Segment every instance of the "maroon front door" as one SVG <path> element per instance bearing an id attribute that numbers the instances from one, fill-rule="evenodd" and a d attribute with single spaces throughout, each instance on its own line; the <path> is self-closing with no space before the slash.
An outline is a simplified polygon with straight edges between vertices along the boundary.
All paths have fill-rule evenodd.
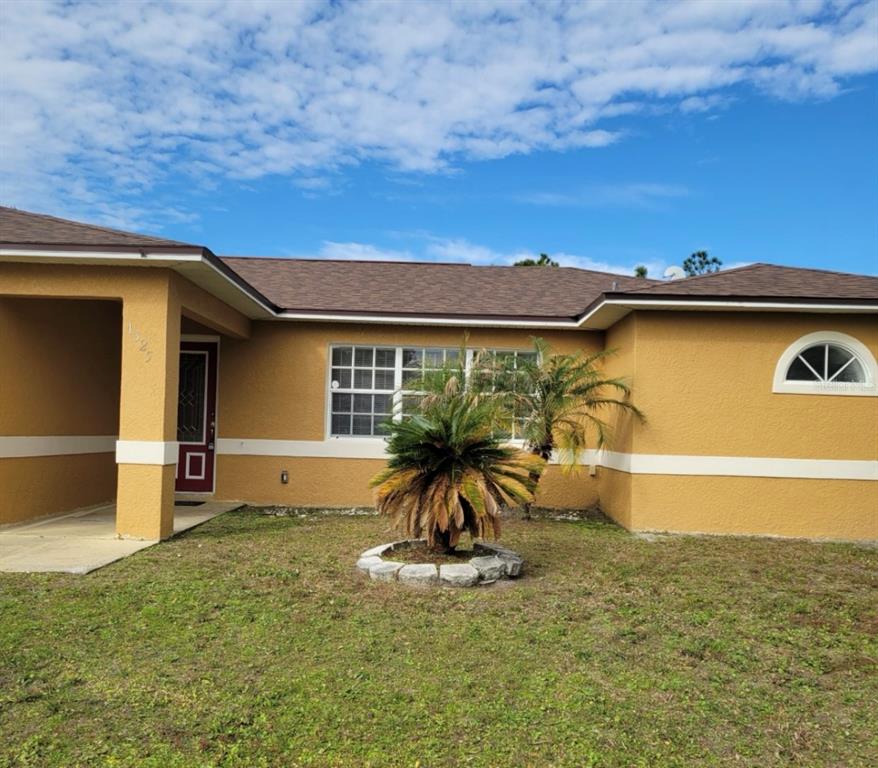
<path id="1" fill-rule="evenodd" d="M 180 351 L 177 435 L 179 450 L 176 478 L 176 490 L 188 492 L 212 492 L 214 484 L 217 362 L 217 343 L 207 341 L 181 341 Z"/>

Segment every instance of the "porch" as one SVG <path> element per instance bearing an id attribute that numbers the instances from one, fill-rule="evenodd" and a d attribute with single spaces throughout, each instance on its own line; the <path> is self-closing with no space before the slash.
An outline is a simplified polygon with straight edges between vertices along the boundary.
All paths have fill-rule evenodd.
<path id="1" fill-rule="evenodd" d="M 222 338 L 248 338 L 250 319 L 168 269 L 18 263 L 5 265 L 0 276 L 0 369 L 5 373 L 0 391 L 0 538 L 4 570 L 56 570 L 87 571 L 161 540 L 219 513 L 213 498 L 217 357 Z M 175 492 L 202 492 L 206 505 L 192 508 L 175 505 Z"/>
<path id="2" fill-rule="evenodd" d="M 85 574 L 158 543 L 158 540 L 120 539 L 116 532 L 116 504 L 109 503 L 40 520 L 20 523 L 0 529 L 0 572 L 63 572 L 75 574 Z M 226 502 L 178 497 L 175 501 L 173 520 L 173 536 L 205 522 L 218 515 L 241 507 L 241 502 Z"/>

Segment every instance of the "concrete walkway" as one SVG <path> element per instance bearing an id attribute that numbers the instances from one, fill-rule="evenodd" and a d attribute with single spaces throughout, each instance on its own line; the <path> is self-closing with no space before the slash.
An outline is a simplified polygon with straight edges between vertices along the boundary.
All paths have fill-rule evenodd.
<path id="1" fill-rule="evenodd" d="M 117 538 L 115 531 L 115 504 L 110 504 L 55 517 L 20 524 L 0 529 L 0 572 L 60 572 L 84 574 L 158 543 L 154 540 L 130 540 Z M 244 506 L 237 502 L 220 502 L 210 500 L 199 506 L 176 506 L 174 513 L 174 535 L 198 525 L 220 514 Z"/>

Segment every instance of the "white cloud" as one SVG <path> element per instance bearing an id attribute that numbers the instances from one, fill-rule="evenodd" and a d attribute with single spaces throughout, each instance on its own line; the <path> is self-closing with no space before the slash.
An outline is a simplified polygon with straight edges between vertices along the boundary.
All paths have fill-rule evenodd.
<path id="1" fill-rule="evenodd" d="M 515 198 L 520 202 L 538 205 L 564 207 L 627 207 L 651 209 L 658 209 L 671 200 L 687 196 L 689 192 L 687 188 L 680 185 L 645 182 L 630 182 L 632 183 L 598 184 L 587 186 L 574 193 L 559 193 L 546 191 L 529 193 Z"/>
<path id="2" fill-rule="evenodd" d="M 734 2 L 598 2 L 561 5 L 534 2 L 420 3 L 202 2 L 166 3 L 1 3 L 0 13 L 0 198 L 5 203 L 71 213 L 109 203 L 137 225 L 179 205 L 156 201 L 157 191 L 170 176 L 183 173 L 201 190 L 223 178 L 246 180 L 272 175 L 289 175 L 312 194 L 321 187 L 317 178 L 369 159 L 401 172 L 440 172 L 463 160 L 496 158 L 532 151 L 604 146 L 625 138 L 624 118 L 660 104 L 698 112 L 726 103 L 730 86 L 751 86 L 783 98 L 827 98 L 838 92 L 848 77 L 878 70 L 878 6 L 875 1 L 753 0 Z"/>
<path id="3" fill-rule="evenodd" d="M 368 261 L 417 261 L 455 263 L 465 263 L 479 266 L 496 265 L 511 265 L 522 259 L 538 257 L 538 252 L 522 248 L 499 250 L 460 238 L 443 238 L 424 232 L 392 233 L 396 238 L 408 238 L 413 242 L 410 248 L 387 248 L 369 243 L 324 241 L 316 253 L 303 254 L 290 252 L 290 257 Z M 650 276 L 659 278 L 669 263 L 653 257 L 631 259 L 629 264 L 580 254 L 552 252 L 550 256 L 564 266 L 632 276 L 636 264 L 644 264 L 648 267 Z"/>

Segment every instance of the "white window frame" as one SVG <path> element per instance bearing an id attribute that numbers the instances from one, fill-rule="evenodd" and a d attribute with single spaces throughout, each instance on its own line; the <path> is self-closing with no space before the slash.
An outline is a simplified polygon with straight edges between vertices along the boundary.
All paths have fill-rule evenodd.
<path id="1" fill-rule="evenodd" d="M 329 346 L 326 361 L 325 403 L 324 407 L 325 423 L 325 440 L 336 440 L 379 441 L 383 443 L 386 437 L 376 435 L 333 435 L 332 430 L 332 393 L 350 394 L 385 395 L 391 395 L 391 415 L 394 420 L 398 419 L 397 412 L 401 407 L 401 402 L 398 391 L 401 380 L 401 348 L 394 344 L 371 343 L 361 342 L 351 342 L 347 343 L 333 343 Z M 332 360 L 334 349 L 349 347 L 353 350 L 360 348 L 377 348 L 394 349 L 394 385 L 392 390 L 377 390 L 373 387 L 367 390 L 354 387 L 354 371 L 356 366 L 352 359 L 351 372 L 352 378 L 351 387 L 338 390 L 332 389 Z M 374 361 L 371 369 L 375 370 Z M 357 352 L 353 351 L 354 359 Z"/>
<path id="2" fill-rule="evenodd" d="M 878 381 L 878 365 L 872 353 L 864 344 L 849 335 L 834 331 L 819 331 L 801 337 L 788 346 L 777 362 L 774 375 L 772 392 L 776 393 L 795 394 L 858 396 L 878 396 L 876 385 Z M 843 382 L 799 381 L 787 380 L 786 376 L 789 368 L 799 354 L 807 348 L 819 344 L 831 344 L 842 348 L 855 357 L 864 371 L 866 379 L 865 383 Z"/>
<path id="3" fill-rule="evenodd" d="M 340 390 L 332 390 L 332 363 L 333 351 L 338 348 L 351 347 L 393 348 L 395 352 L 394 385 L 392 396 L 392 419 L 397 422 L 402 418 L 403 376 L 403 349 L 428 349 L 433 348 L 460 349 L 452 345 L 413 343 L 401 344 L 358 341 L 360 342 L 334 342 L 329 345 L 326 359 L 324 417 L 324 439 L 330 441 L 343 440 L 368 441 L 385 444 L 386 436 L 366 435 L 336 435 L 332 433 L 332 394 Z M 474 355 L 483 348 L 468 348 L 464 349 L 466 377 L 470 376 Z M 484 350 L 491 353 L 503 352 L 526 353 L 533 351 L 528 349 L 491 347 Z M 357 394 L 389 394 L 384 390 L 359 390 Z M 508 441 L 509 444 L 521 444 L 522 440 L 517 438 Z M 343 389 L 342 393 L 348 393 L 348 389 Z"/>

